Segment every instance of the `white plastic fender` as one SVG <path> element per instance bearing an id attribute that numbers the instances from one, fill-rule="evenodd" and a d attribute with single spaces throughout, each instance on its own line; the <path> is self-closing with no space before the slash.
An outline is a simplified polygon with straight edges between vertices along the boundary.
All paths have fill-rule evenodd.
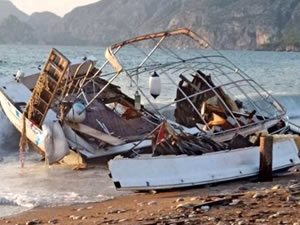
<path id="1" fill-rule="evenodd" d="M 62 128 L 59 122 L 58 121 L 54 121 L 49 123 L 43 124 L 42 129 L 43 129 L 46 157 L 47 163 L 50 165 L 60 160 L 69 153 L 69 146 L 66 139 Z"/>
<path id="2" fill-rule="evenodd" d="M 25 73 L 24 72 L 19 70 L 18 72 L 17 70 L 16 77 L 17 82 L 18 81 L 22 79 L 25 75 Z"/>
<path id="3" fill-rule="evenodd" d="M 74 103 L 71 109 L 67 115 L 66 117 L 68 121 L 79 123 L 83 121 L 86 117 L 86 112 L 84 108 L 86 107 L 81 103 L 77 102 L 78 103 Z"/>
<path id="4" fill-rule="evenodd" d="M 149 79 L 149 85 L 150 93 L 155 99 L 160 95 L 161 91 L 161 81 L 159 76 L 155 71 L 152 76 Z"/>

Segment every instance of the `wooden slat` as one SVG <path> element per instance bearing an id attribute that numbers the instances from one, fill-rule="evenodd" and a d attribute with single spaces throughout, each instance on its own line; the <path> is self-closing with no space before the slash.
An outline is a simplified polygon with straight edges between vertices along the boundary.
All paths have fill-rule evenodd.
<path id="1" fill-rule="evenodd" d="M 120 139 L 110 135 L 108 135 L 102 132 L 90 127 L 80 123 L 67 123 L 71 128 L 80 132 L 98 139 L 114 146 L 120 145 L 125 143 L 124 141 Z"/>
<path id="2" fill-rule="evenodd" d="M 53 83 L 57 84 L 57 80 L 52 76 L 50 74 L 46 73 L 47 74 L 47 78 L 53 82 Z"/>
<path id="3" fill-rule="evenodd" d="M 39 113 L 39 114 L 43 116 L 44 114 L 44 112 L 41 112 L 39 108 L 38 110 L 38 108 L 34 106 L 35 111 Z"/>
<path id="4" fill-rule="evenodd" d="M 64 72 L 63 71 L 55 62 L 51 61 L 49 61 L 49 65 L 51 66 L 60 73 Z"/>
<path id="5" fill-rule="evenodd" d="M 42 90 L 44 91 L 49 95 L 51 96 L 52 94 L 52 92 L 49 92 L 51 91 L 45 88 Z M 46 102 L 47 102 L 48 105 L 48 102 L 44 100 Z"/>
<path id="6" fill-rule="evenodd" d="M 47 102 L 43 99 L 40 97 L 41 102 L 46 105 L 48 105 L 48 102 Z"/>

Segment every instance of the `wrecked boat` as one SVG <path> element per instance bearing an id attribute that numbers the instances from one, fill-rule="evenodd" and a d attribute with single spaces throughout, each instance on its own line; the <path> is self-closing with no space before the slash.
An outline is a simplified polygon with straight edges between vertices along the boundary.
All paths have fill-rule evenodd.
<path id="1" fill-rule="evenodd" d="M 186 29 L 144 35 L 113 45 L 107 49 L 106 56 L 109 61 L 116 71 L 110 82 L 121 76 L 127 77 L 133 86 L 130 96 L 135 96 L 136 109 L 145 115 L 151 112 L 152 120 L 155 124 L 155 128 L 139 142 L 152 138 L 152 154 L 147 154 L 137 147 L 133 148 L 130 157 L 117 157 L 109 162 L 109 167 L 113 181 L 117 189 L 133 189 L 137 190 L 182 187 L 216 182 L 252 176 L 258 173 L 259 163 L 259 138 L 263 133 L 276 134 L 293 133 L 286 124 L 285 111 L 281 104 L 269 94 L 266 90 L 223 55 L 220 51 L 216 50 L 199 35 Z M 274 164 L 273 171 L 299 164 L 298 150 L 299 142 L 298 136 L 277 139 L 274 143 Z M 135 66 L 126 65 L 126 54 L 130 54 L 133 49 L 138 49 L 140 60 Z M 178 43 L 182 46 L 196 46 L 197 50 L 172 49 Z"/>
<path id="2" fill-rule="evenodd" d="M 153 124 L 149 124 L 141 118 L 133 118 L 129 120 L 119 116 L 110 108 L 105 105 L 118 101 L 133 108 L 133 100 L 122 93 L 118 87 L 98 77 L 103 72 L 95 67 L 95 61 L 87 60 L 73 64 L 61 53 L 57 49 L 52 49 L 43 70 L 39 73 L 25 76 L 23 72 L 19 72 L 14 76 L 6 77 L 1 80 L 0 97 L 1 107 L 7 117 L 11 122 L 22 134 L 20 142 L 21 159 L 29 143 L 45 158 L 48 164 L 61 163 L 80 168 L 86 167 L 86 162 L 95 158 L 101 158 L 125 152 L 133 148 L 140 135 L 147 133 L 153 128 Z M 151 147 L 151 141 L 147 141 L 143 145 Z"/>
<path id="3" fill-rule="evenodd" d="M 52 49 L 41 73 L 26 76 L 20 71 L 15 77 L 11 76 L 1 80 L 0 95 L 1 107 L 8 118 L 21 133 L 20 147 L 21 156 L 29 143 L 44 156 L 48 164 L 61 163 L 84 168 L 87 162 L 94 162 L 100 159 L 108 159 L 120 154 L 128 158 L 129 162 L 150 153 L 152 161 L 170 155 L 180 155 L 180 157 L 201 157 L 207 154 L 223 153 L 228 155 L 228 150 L 257 146 L 261 131 L 272 133 L 283 133 L 288 131 L 284 118 L 285 110 L 271 95 L 200 36 L 188 29 L 177 30 L 145 35 L 110 46 L 105 53 L 107 61 L 97 68 L 95 61 L 86 59 L 78 63 L 73 63 L 57 50 Z M 109 164 L 114 184 L 120 183 L 125 174 L 117 178 L 115 171 L 120 169 L 122 164 L 121 159 L 114 159 Z M 193 46 L 193 49 L 183 49 L 173 48 L 179 46 Z M 145 163 L 143 169 L 150 169 Z"/>

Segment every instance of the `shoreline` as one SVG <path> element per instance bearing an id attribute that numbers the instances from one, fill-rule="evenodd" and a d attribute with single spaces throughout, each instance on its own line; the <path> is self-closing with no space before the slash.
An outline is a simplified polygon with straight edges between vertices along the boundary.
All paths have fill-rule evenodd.
<path id="1" fill-rule="evenodd" d="M 295 224 L 300 223 L 300 195 L 291 193 L 289 188 L 296 184 L 300 186 L 300 175 L 298 168 L 294 172 L 284 174 L 274 178 L 273 182 L 260 183 L 248 181 L 250 179 L 223 183 L 215 185 L 184 189 L 171 190 L 162 192 L 134 193 L 97 203 L 79 204 L 68 206 L 49 208 L 36 208 L 20 214 L 2 218 L 0 218 L 0 224 L 16 224 L 20 225 L 35 224 L 87 225 L 94 224 L 170 224 L 216 224 L 220 225 L 231 224 Z"/>

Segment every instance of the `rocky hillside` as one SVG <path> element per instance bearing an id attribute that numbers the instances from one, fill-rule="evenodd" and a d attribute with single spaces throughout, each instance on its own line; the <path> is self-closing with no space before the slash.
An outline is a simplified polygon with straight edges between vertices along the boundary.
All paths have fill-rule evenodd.
<path id="1" fill-rule="evenodd" d="M 40 43 L 49 44 L 50 44 L 54 41 L 53 32 L 56 30 L 56 26 L 61 22 L 62 18 L 53 13 L 49 12 L 43 12 L 41 13 L 34 13 L 28 18 L 27 23 L 28 24 L 33 28 L 35 37 L 39 40 Z"/>
<path id="2" fill-rule="evenodd" d="M 28 18 L 27 23 L 35 29 L 40 31 L 44 29 L 45 31 L 45 28 L 48 29 L 51 27 L 55 26 L 57 24 L 61 21 L 61 17 L 60 17 L 53 13 L 49 12 L 44 12 L 40 13 L 34 13 Z"/>
<path id="3" fill-rule="evenodd" d="M 12 15 L 16 16 L 19 20 L 24 21 L 26 21 L 28 17 L 28 15 L 24 13 L 15 7 L 10 1 L 6 0 L 0 0 L 0 23 L 4 20 L 9 16 Z"/>
<path id="4" fill-rule="evenodd" d="M 100 44 L 105 45 L 140 34 L 183 27 L 188 27 L 198 32 L 218 48 L 229 49 L 276 49 L 295 48 L 300 47 L 297 42 L 300 38 L 297 33 L 300 19 L 300 2 L 296 0 L 252 0 L 251 3 L 247 0 L 139 0 L 104 0 L 88 6 L 77 8 L 63 18 L 61 29 L 68 31 L 71 35 L 83 40 L 89 44 Z"/>
<path id="5" fill-rule="evenodd" d="M 33 28 L 39 43 L 58 44 L 68 44 L 101 45 L 106 46 L 111 44 L 137 35 L 169 29 L 187 27 L 199 33 L 216 47 L 224 49 L 245 49 L 290 50 L 300 50 L 300 0 L 250 0 L 204 0 L 102 0 L 93 4 L 77 8 L 61 19 L 61 18 L 48 14 L 34 14 L 29 18 L 27 23 Z M 173 47 L 181 47 L 179 43 Z"/>
<path id="6" fill-rule="evenodd" d="M 34 44 L 38 43 L 38 39 L 35 36 L 33 30 L 29 25 L 25 23 L 20 21 L 16 16 L 11 15 L 4 19 L 0 25 L 0 43 L 7 44 Z"/>

